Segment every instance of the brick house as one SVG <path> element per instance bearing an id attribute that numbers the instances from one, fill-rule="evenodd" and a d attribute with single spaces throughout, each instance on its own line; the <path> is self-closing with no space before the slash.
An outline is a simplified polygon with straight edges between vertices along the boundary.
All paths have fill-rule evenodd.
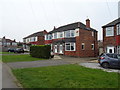
<path id="1" fill-rule="evenodd" d="M 106 25 L 102 26 L 103 30 L 103 42 L 104 52 L 109 53 L 119 53 L 120 55 L 120 18 L 117 19 L 111 22 Z"/>
<path id="2" fill-rule="evenodd" d="M 44 35 L 48 32 L 45 30 L 43 31 L 37 32 L 32 34 L 28 36 L 23 38 L 23 44 L 24 42 L 23 47 L 23 48 L 29 50 L 29 45 L 44 45 L 45 44 Z"/>
<path id="3" fill-rule="evenodd" d="M 0 46 L 2 49 L 2 51 L 7 51 L 9 47 L 10 48 L 14 48 L 18 47 L 18 41 L 17 43 L 15 39 L 13 40 L 5 38 L 5 35 L 4 37 L 0 39 Z"/>
<path id="4" fill-rule="evenodd" d="M 54 29 L 45 35 L 45 44 L 50 44 L 52 48 L 51 48 L 54 52 L 56 54 L 60 54 L 69 56 L 86 57 L 93 57 L 98 55 L 98 51 L 97 36 L 97 31 L 94 29 L 90 27 L 90 21 L 88 18 L 86 21 L 86 25 L 80 22 L 77 22 L 70 24 L 62 26 L 61 26 L 57 28 L 54 27 Z"/>

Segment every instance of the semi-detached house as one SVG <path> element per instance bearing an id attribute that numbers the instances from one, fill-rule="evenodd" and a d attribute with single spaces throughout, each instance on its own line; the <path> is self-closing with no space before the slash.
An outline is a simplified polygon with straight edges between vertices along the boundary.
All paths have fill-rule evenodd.
<path id="1" fill-rule="evenodd" d="M 103 26 L 102 25 L 103 31 L 103 40 L 104 52 L 109 53 L 116 53 L 120 54 L 120 18 L 119 18 L 115 20 Z"/>
<path id="2" fill-rule="evenodd" d="M 86 25 L 80 22 L 77 22 L 69 24 L 62 26 L 61 26 L 57 28 L 54 27 L 54 29 L 46 34 L 45 35 L 45 44 L 47 44 L 51 45 L 51 48 L 55 54 L 60 54 L 70 56 L 87 57 L 93 57 L 98 55 L 98 51 L 97 36 L 97 30 L 94 29 L 90 27 L 90 21 L 88 18 L 86 21 Z"/>

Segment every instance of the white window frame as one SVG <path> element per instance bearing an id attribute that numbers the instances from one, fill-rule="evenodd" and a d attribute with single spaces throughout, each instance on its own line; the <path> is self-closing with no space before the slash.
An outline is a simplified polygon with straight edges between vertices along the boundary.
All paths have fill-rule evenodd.
<path id="1" fill-rule="evenodd" d="M 117 27 L 117 35 L 120 35 L 120 23 L 116 25 Z"/>
<path id="2" fill-rule="evenodd" d="M 91 44 L 91 49 L 94 50 L 94 44 Z M 93 49 L 92 47 L 93 45 Z"/>
<path id="3" fill-rule="evenodd" d="M 113 26 L 112 27 L 106 27 L 106 37 L 109 37 L 109 36 L 114 36 L 114 27 Z M 109 33 L 111 33 L 111 34 L 108 34 L 108 31 L 109 31 Z M 110 31 L 111 30 L 111 31 Z"/>
<path id="4" fill-rule="evenodd" d="M 75 37 L 75 30 L 68 30 L 66 31 L 65 32 L 65 37 L 67 38 L 71 37 Z M 69 32 L 69 36 L 66 35 L 66 32 Z M 72 31 L 74 31 L 74 36 L 72 36 Z"/>
<path id="5" fill-rule="evenodd" d="M 94 32 L 92 30 L 92 36 L 94 36 Z"/>
<path id="6" fill-rule="evenodd" d="M 82 43 L 81 46 L 81 49 L 84 50 L 85 50 L 85 43 Z M 83 49 L 82 47 L 83 45 L 84 47 Z"/>
<path id="7" fill-rule="evenodd" d="M 65 51 L 75 51 L 76 49 L 76 44 L 75 43 L 69 43 L 65 43 Z M 67 48 L 66 44 L 70 44 L 70 50 L 67 50 Z M 71 48 L 72 44 L 74 45 L 74 50 L 71 50 Z"/>

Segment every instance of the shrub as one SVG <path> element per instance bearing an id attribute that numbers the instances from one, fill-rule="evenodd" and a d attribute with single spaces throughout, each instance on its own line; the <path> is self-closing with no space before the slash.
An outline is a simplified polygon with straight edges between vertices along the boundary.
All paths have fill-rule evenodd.
<path id="1" fill-rule="evenodd" d="M 46 59 L 50 58 L 51 54 L 50 56 L 51 49 L 51 46 L 49 45 L 33 45 L 35 46 L 31 46 L 30 49 L 30 54 L 32 57 L 41 58 L 46 58 Z"/>

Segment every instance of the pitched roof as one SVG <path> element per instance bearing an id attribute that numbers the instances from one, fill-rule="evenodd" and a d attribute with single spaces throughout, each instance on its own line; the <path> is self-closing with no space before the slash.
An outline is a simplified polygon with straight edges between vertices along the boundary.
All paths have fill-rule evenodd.
<path id="1" fill-rule="evenodd" d="M 117 19 L 103 26 L 102 27 L 102 28 L 106 27 L 113 26 L 119 23 L 120 23 L 120 18 Z"/>
<path id="2" fill-rule="evenodd" d="M 59 27 L 49 32 L 50 33 L 63 31 L 77 29 L 75 28 L 80 28 L 85 30 L 89 30 L 96 31 L 95 29 L 91 28 L 86 28 L 86 25 L 80 22 L 74 22 L 76 23 L 69 24 L 62 26 Z"/>
<path id="3" fill-rule="evenodd" d="M 35 33 L 34 33 L 28 36 L 23 38 L 24 39 L 31 37 L 38 36 L 44 36 L 44 31 L 40 31 Z"/>

